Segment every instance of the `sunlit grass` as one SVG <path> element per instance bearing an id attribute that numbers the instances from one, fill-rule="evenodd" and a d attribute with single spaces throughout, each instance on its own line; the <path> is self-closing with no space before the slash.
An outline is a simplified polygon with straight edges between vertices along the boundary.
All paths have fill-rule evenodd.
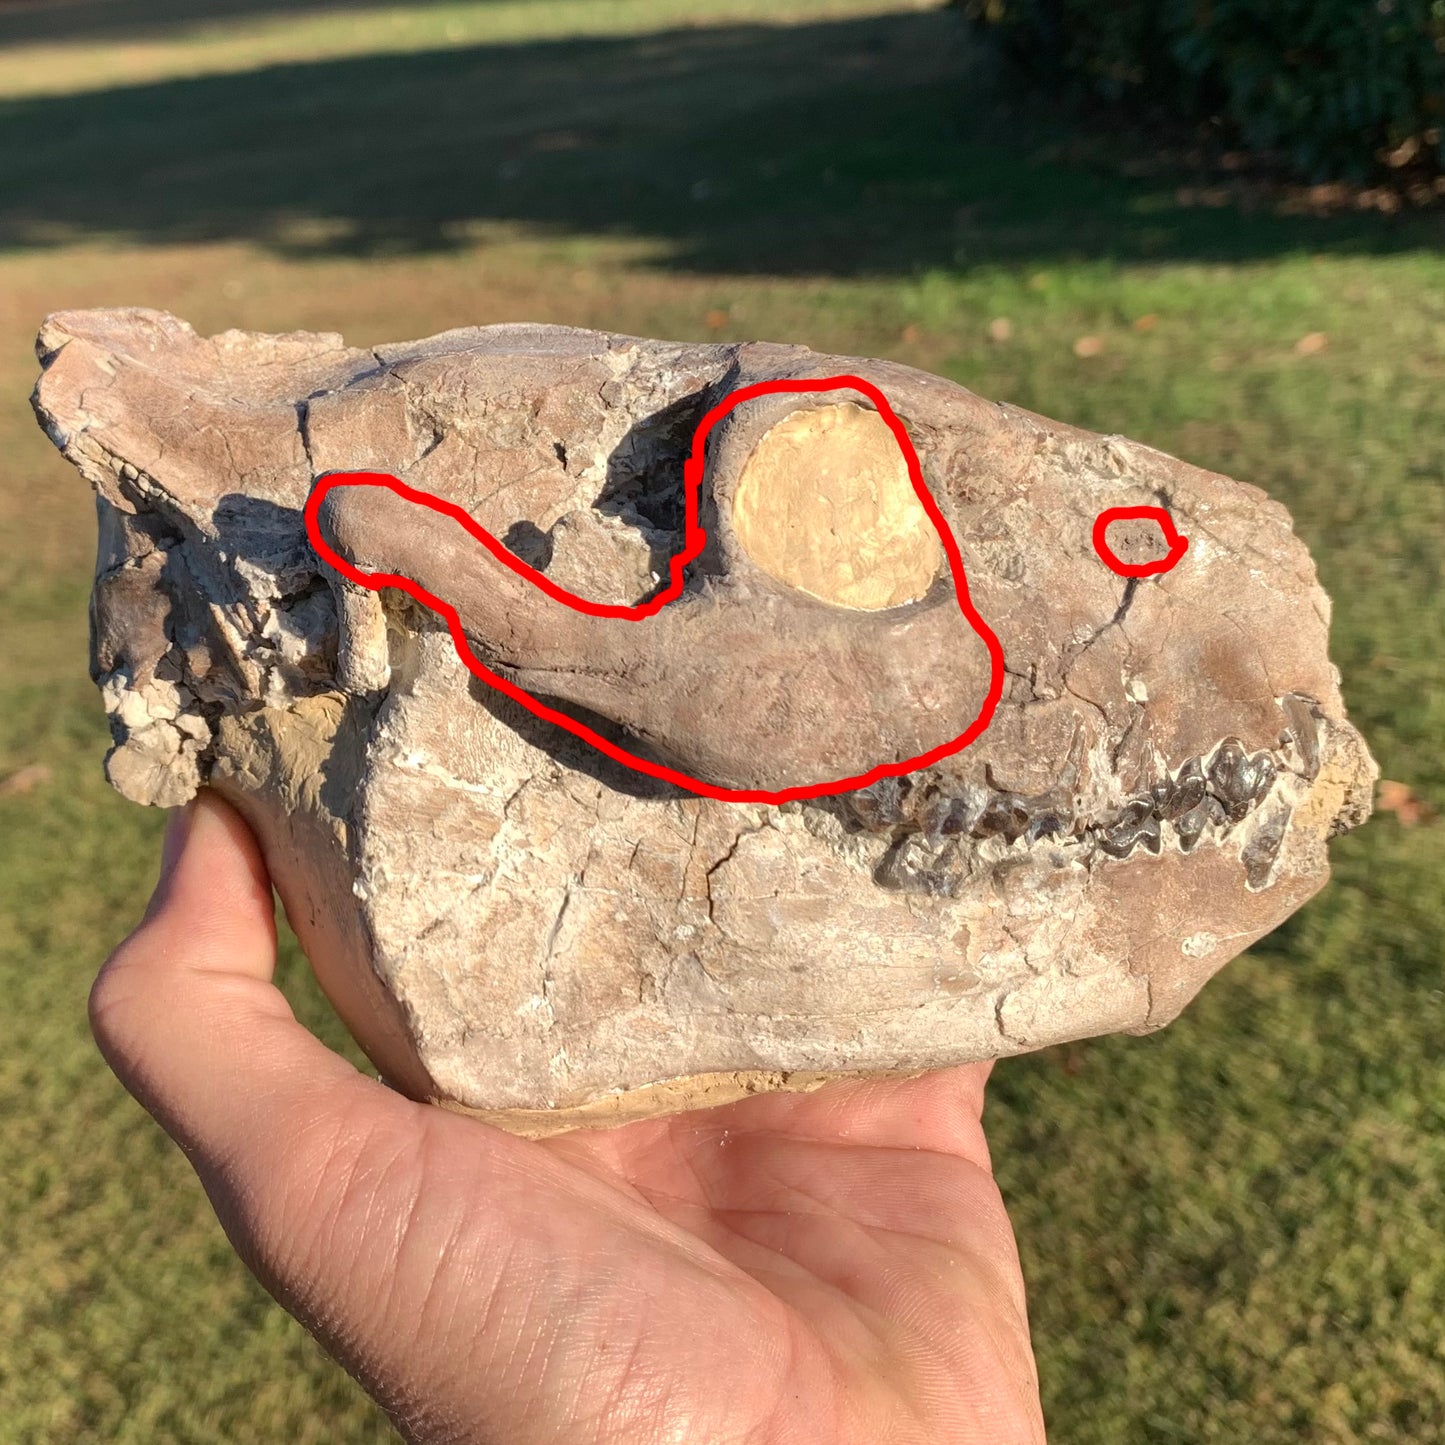
<path id="1" fill-rule="evenodd" d="M 529 42 L 550 38 L 627 36 L 673 27 L 743 24 L 788 25 L 838 18 L 935 9 L 932 0 L 712 0 L 703 6 L 684 0 L 473 0 L 461 3 L 298 7 L 291 13 L 235 14 L 220 20 L 206 18 L 204 8 L 195 7 L 190 18 L 151 30 L 145 12 L 159 8 L 130 0 L 108 10 L 135 15 L 135 34 L 122 39 L 85 39 L 82 13 L 79 39 L 23 39 L 0 50 L 0 98 L 63 95 L 176 78 L 239 73 L 273 65 L 371 55 L 398 55 L 439 48 Z M 0 47 L 9 39 L 7 27 L 25 37 L 34 29 L 31 16 L 7 17 L 0 10 Z M 95 11 L 96 0 L 79 9 Z"/>

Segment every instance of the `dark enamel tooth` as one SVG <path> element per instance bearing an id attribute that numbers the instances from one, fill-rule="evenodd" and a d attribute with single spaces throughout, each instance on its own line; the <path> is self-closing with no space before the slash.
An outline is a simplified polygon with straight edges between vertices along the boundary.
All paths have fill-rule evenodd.
<path id="1" fill-rule="evenodd" d="M 1254 836 L 1241 852 L 1241 860 L 1245 869 L 1247 886 L 1252 889 L 1259 889 L 1265 886 L 1283 840 L 1290 816 L 1288 809 L 1283 809 L 1263 820 Z"/>
<path id="2" fill-rule="evenodd" d="M 1210 762 L 1207 773 L 1211 790 L 1225 802 L 1239 795 L 1238 788 L 1239 773 L 1247 759 L 1247 752 L 1238 738 L 1230 737 L 1225 739 L 1218 745 Z"/>
<path id="3" fill-rule="evenodd" d="M 902 890 L 910 887 L 915 881 L 914 870 L 908 865 L 907 854 L 912 848 L 912 838 L 902 836 L 890 846 L 874 868 L 874 881 L 885 888 Z"/>
<path id="4" fill-rule="evenodd" d="M 1223 822 L 1225 817 L 1223 805 L 1215 797 L 1206 795 L 1201 801 L 1179 818 L 1176 824 L 1181 850 L 1185 853 L 1192 852 L 1208 824 Z"/>
<path id="5" fill-rule="evenodd" d="M 1257 803 L 1264 798 L 1274 783 L 1278 775 L 1278 769 L 1274 759 L 1269 753 L 1262 751 L 1251 758 L 1250 763 L 1255 779 L 1252 802 Z"/>
<path id="6" fill-rule="evenodd" d="M 919 813 L 919 821 L 931 844 L 936 847 L 943 839 L 960 836 L 971 832 L 985 809 L 986 795 L 970 791 L 952 797 L 941 793 L 929 799 Z"/>
<path id="7" fill-rule="evenodd" d="M 1244 880 L 1250 889 L 1260 889 L 1269 883 L 1269 877 L 1289 825 L 1290 810 L 1276 805 L 1272 814 L 1267 814 L 1241 852 L 1240 860 L 1244 865 Z"/>
<path id="8" fill-rule="evenodd" d="M 957 841 L 950 841 L 937 856 L 930 853 L 919 843 L 917 835 L 908 835 L 896 841 L 887 851 L 874 870 L 874 879 L 880 886 L 903 891 L 921 892 L 934 896 L 956 896 L 969 872 L 959 856 Z"/>
<path id="9" fill-rule="evenodd" d="M 999 835 L 1011 844 L 1022 836 L 1029 826 L 1030 816 L 1023 804 L 1023 799 L 1013 793 L 998 793 L 990 797 L 973 829 L 974 835 L 984 837 Z"/>
<path id="10" fill-rule="evenodd" d="M 1204 798 L 1207 788 L 1207 781 L 1200 758 L 1191 758 L 1183 766 L 1170 785 L 1167 803 L 1160 809 L 1161 817 L 1173 820 L 1195 808 Z"/>
<path id="11" fill-rule="evenodd" d="M 1316 703 L 1302 695 L 1290 693 L 1282 699 L 1281 706 L 1302 760 L 1305 778 L 1312 780 L 1318 775 L 1321 762 L 1319 742 L 1319 726 L 1320 716 Z"/>
<path id="12" fill-rule="evenodd" d="M 1033 814 L 1025 836 L 1030 843 L 1046 838 L 1066 836 L 1072 828 L 1072 816 L 1066 816 L 1056 811 L 1042 810 Z"/>
<path id="13" fill-rule="evenodd" d="M 1030 842 L 1041 838 L 1067 836 L 1075 830 L 1077 818 L 1073 786 L 1065 786 L 1062 782 L 1046 792 L 1024 801 L 1031 820 L 1027 835 Z"/>
<path id="14" fill-rule="evenodd" d="M 1209 767 L 1208 774 L 1210 790 L 1220 801 L 1230 822 L 1238 822 L 1247 814 L 1253 801 L 1257 775 L 1249 757 L 1239 739 L 1227 738 L 1219 745 Z"/>
<path id="15" fill-rule="evenodd" d="M 1097 844 L 1102 851 L 1115 858 L 1122 858 L 1152 829 L 1157 846 L 1159 826 L 1151 798 L 1134 799 L 1122 809 L 1116 819 L 1096 835 Z"/>
<path id="16" fill-rule="evenodd" d="M 904 805 L 912 788 L 911 780 L 906 777 L 885 779 L 845 796 L 847 810 L 859 825 L 869 830 L 879 830 L 905 822 L 909 814 Z"/>

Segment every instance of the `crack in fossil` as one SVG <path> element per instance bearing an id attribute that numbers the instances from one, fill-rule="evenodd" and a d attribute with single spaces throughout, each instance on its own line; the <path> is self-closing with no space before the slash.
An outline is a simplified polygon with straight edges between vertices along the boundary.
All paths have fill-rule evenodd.
<path id="1" fill-rule="evenodd" d="M 759 821 L 740 829 L 723 855 L 707 868 L 703 880 L 707 896 L 708 913 L 709 921 L 714 921 L 714 901 L 712 889 L 712 878 L 716 872 L 733 859 L 744 839 L 761 832 L 772 826 L 771 819 L 765 816 Z"/>

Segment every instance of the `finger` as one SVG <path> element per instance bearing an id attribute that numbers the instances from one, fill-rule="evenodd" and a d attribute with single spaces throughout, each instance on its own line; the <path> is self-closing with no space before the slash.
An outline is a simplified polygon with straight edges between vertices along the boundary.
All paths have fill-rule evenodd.
<path id="1" fill-rule="evenodd" d="M 910 1078 L 878 1078 L 841 1082 L 800 1100 L 796 1127 L 849 1143 L 885 1147 L 924 1149 L 957 1155 L 987 1171 L 991 1167 L 981 1117 L 992 1060 L 938 1069 Z"/>
<path id="2" fill-rule="evenodd" d="M 839 1080 L 809 1092 L 780 1091 L 752 1096 L 737 1103 L 631 1126 L 614 1132 L 625 1142 L 644 1148 L 649 1127 L 658 1135 L 680 1130 L 725 1133 L 738 1130 L 765 1131 L 800 1139 L 887 1149 L 927 1150 L 955 1155 L 991 1173 L 990 1160 L 982 1123 L 985 1092 L 994 1061 L 988 1060 L 933 1070 L 913 1077 L 880 1077 Z"/>

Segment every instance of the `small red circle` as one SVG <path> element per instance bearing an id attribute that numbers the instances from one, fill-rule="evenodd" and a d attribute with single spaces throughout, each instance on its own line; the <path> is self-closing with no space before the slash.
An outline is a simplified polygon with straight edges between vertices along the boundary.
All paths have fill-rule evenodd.
<path id="1" fill-rule="evenodd" d="M 1160 506 L 1110 507 L 1099 514 L 1093 526 L 1092 539 L 1095 550 L 1107 566 L 1118 575 L 1132 578 L 1158 575 L 1173 569 L 1189 545 L 1188 540 L 1178 532 L 1168 512 Z M 1166 556 L 1150 562 L 1135 564 L 1124 563 L 1109 547 L 1106 536 L 1107 528 L 1116 521 L 1150 519 L 1160 527 L 1168 548 Z"/>

